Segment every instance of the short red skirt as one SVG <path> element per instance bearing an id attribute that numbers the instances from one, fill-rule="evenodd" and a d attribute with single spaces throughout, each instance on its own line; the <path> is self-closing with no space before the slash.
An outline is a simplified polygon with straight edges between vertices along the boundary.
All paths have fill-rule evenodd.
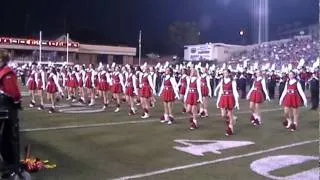
<path id="1" fill-rule="evenodd" d="M 218 104 L 220 108 L 229 110 L 233 110 L 235 106 L 235 100 L 233 96 L 231 95 L 222 95 L 220 98 L 220 99 Z"/>
<path id="2" fill-rule="evenodd" d="M 122 93 L 122 89 L 121 84 L 113 84 L 111 88 L 112 93 L 117 94 Z"/>
<path id="3" fill-rule="evenodd" d="M 302 102 L 300 96 L 297 94 L 286 94 L 283 100 L 283 106 L 286 107 L 293 108 L 297 108 L 301 106 L 302 106 Z"/>
<path id="4" fill-rule="evenodd" d="M 86 80 L 85 85 L 86 88 L 93 88 L 92 85 L 92 84 L 91 80 Z"/>
<path id="5" fill-rule="evenodd" d="M 187 92 L 186 104 L 190 105 L 194 106 L 192 105 L 196 105 L 198 104 L 198 100 L 199 96 L 197 92 L 189 92 L 188 94 Z"/>
<path id="6" fill-rule="evenodd" d="M 48 93 L 49 93 L 53 94 L 57 92 L 57 88 L 55 84 L 51 83 L 50 82 L 47 86 L 47 89 L 46 89 Z"/>
<path id="7" fill-rule="evenodd" d="M 250 95 L 249 100 L 250 102 L 257 103 L 262 103 L 264 100 L 264 96 L 262 91 L 254 90 L 253 90 Z"/>
<path id="8" fill-rule="evenodd" d="M 75 79 L 73 79 L 69 81 L 69 87 L 72 88 L 77 88 L 78 86 L 79 85 L 77 80 Z"/>
<path id="9" fill-rule="evenodd" d="M 207 86 L 201 86 L 201 89 L 202 97 L 208 97 L 209 95 L 209 90 Z"/>
<path id="10" fill-rule="evenodd" d="M 29 90 L 36 90 L 37 89 L 37 85 L 35 81 L 34 80 L 30 80 L 28 83 L 28 85 L 27 85 Z"/>
<path id="11" fill-rule="evenodd" d="M 175 96 L 174 91 L 171 87 L 170 89 L 164 89 L 161 94 L 161 97 L 162 101 L 167 102 L 173 102 L 175 100 Z"/>
<path id="12" fill-rule="evenodd" d="M 132 97 L 134 96 L 134 88 L 132 87 L 126 87 L 125 91 L 125 95 Z"/>
<path id="13" fill-rule="evenodd" d="M 151 87 L 147 86 L 143 86 L 140 90 L 140 96 L 144 98 L 148 98 L 152 97 L 152 92 Z"/>
<path id="14" fill-rule="evenodd" d="M 98 86 L 98 89 L 101 91 L 106 91 L 104 92 L 109 91 L 110 87 L 108 83 L 105 81 L 101 81 Z"/>
<path id="15" fill-rule="evenodd" d="M 181 95 L 185 95 L 186 91 L 186 86 L 180 86 L 179 93 Z"/>

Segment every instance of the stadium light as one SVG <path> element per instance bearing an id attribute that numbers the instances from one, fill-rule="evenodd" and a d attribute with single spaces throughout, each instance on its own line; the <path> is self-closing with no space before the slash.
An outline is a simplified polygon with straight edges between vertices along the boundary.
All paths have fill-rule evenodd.
<path id="1" fill-rule="evenodd" d="M 243 36 L 244 35 L 244 31 L 242 30 L 239 32 L 240 36 Z"/>

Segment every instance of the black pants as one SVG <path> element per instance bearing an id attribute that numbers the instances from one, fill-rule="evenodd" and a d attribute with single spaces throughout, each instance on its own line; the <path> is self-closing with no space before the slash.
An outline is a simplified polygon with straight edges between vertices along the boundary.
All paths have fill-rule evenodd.
<path id="1" fill-rule="evenodd" d="M 268 87 L 269 95 L 270 99 L 274 99 L 275 95 L 275 86 L 271 85 Z"/>
<path id="2" fill-rule="evenodd" d="M 20 152 L 19 147 L 20 149 L 19 134 L 19 127 L 18 110 L 9 110 L 9 114 L 8 119 L 4 120 L 2 125 L 3 129 L 1 136 L 1 142 L 0 149 L 1 155 L 6 165 L 18 165 L 20 162 Z"/>
<path id="3" fill-rule="evenodd" d="M 246 87 L 240 87 L 241 95 L 241 99 L 245 99 L 246 97 Z"/>
<path id="4" fill-rule="evenodd" d="M 311 91 L 311 106 L 312 104 L 311 109 L 317 109 L 319 105 L 319 91 Z"/>
<path id="5" fill-rule="evenodd" d="M 279 100 L 283 92 L 285 87 L 285 83 L 280 83 L 279 86 Z"/>

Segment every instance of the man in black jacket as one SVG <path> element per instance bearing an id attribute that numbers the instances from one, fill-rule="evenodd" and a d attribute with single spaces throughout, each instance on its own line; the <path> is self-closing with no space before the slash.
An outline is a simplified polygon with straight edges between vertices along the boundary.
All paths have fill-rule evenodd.
<path id="1" fill-rule="evenodd" d="M 317 110 L 319 105 L 319 72 L 317 71 L 313 73 L 311 79 L 309 80 L 310 86 L 311 99 L 311 103 L 312 105 L 311 110 Z"/>

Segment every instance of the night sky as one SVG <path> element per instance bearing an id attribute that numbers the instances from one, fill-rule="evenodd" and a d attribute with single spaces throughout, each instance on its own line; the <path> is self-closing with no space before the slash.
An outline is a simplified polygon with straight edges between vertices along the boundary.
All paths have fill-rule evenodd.
<path id="1" fill-rule="evenodd" d="M 248 41 L 250 42 L 253 23 L 252 12 L 252 0 L 2 0 L 0 14 L 0 36 L 32 37 L 36 37 L 40 29 L 43 31 L 44 38 L 49 39 L 55 38 L 66 32 L 71 33 L 71 38 L 80 42 L 91 43 L 136 46 L 137 42 L 139 29 L 143 31 L 144 48 L 148 51 L 161 52 L 167 33 L 168 25 L 176 21 L 187 21 L 196 22 L 200 29 L 202 42 L 214 42 L 235 43 L 239 38 L 239 33 L 240 29 L 245 29 L 248 33 Z M 275 37 L 277 28 L 281 25 L 300 22 L 304 25 L 314 24 L 318 22 L 318 0 L 269 0 L 270 4 L 270 14 L 269 18 L 270 24 L 270 38 Z"/>

